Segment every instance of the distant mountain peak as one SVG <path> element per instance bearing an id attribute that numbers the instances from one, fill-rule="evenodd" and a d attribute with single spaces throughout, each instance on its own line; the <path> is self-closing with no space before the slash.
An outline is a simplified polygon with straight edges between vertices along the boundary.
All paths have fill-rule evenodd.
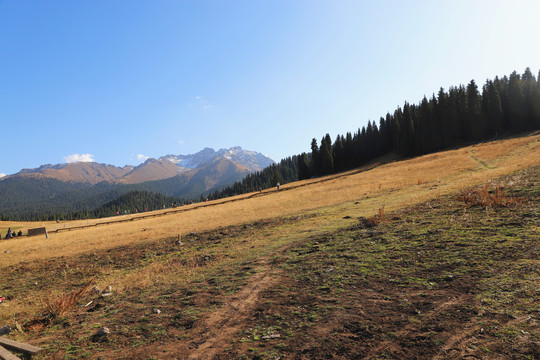
<path id="1" fill-rule="evenodd" d="M 245 167 L 250 171 L 259 171 L 275 162 L 272 159 L 258 152 L 246 150 L 239 146 L 235 146 L 228 149 L 221 149 L 217 151 L 207 147 L 200 151 L 194 154 L 182 155 L 167 155 L 159 159 L 162 160 L 167 160 L 181 167 L 191 169 L 196 169 L 218 157 L 223 157 Z"/>
<path id="2" fill-rule="evenodd" d="M 149 158 L 139 165 L 119 167 L 95 162 L 72 162 L 53 165 L 46 164 L 34 169 L 24 169 L 12 176 L 23 176 L 38 175 L 65 181 L 94 184 L 104 181 L 111 183 L 135 184 L 148 181 L 161 180 L 165 179 L 194 170 L 209 166 L 213 163 L 218 164 L 220 159 L 226 159 L 248 172 L 260 171 L 266 167 L 271 165 L 275 162 L 268 157 L 258 152 L 246 150 L 239 146 L 235 146 L 228 149 L 221 149 L 217 151 L 211 148 L 207 147 L 194 154 L 182 155 L 168 155 L 158 158 Z"/>
<path id="3" fill-rule="evenodd" d="M 73 211 L 85 208 L 99 206 L 126 191 L 135 189 L 160 193 L 177 197 L 194 198 L 206 193 L 240 181 L 250 172 L 259 171 L 275 162 L 271 159 L 258 152 L 246 150 L 239 146 L 235 146 L 228 149 L 215 150 L 208 147 L 194 154 L 186 155 L 169 155 L 158 158 L 149 158 L 139 165 L 122 167 L 94 162 L 73 162 L 54 165 L 47 164 L 34 169 L 23 169 L 18 174 L 0 177 L 0 212 L 9 212 L 25 214 L 29 211 L 42 211 L 51 207 L 65 211 Z"/>

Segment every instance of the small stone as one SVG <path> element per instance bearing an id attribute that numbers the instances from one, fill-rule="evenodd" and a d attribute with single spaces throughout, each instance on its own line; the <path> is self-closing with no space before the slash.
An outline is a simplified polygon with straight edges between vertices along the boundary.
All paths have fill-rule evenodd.
<path id="1" fill-rule="evenodd" d="M 4 253 L 9 253 L 9 249 L 7 250 L 5 250 Z"/>
<path id="2" fill-rule="evenodd" d="M 110 334 L 110 329 L 106 327 L 104 327 L 100 329 L 96 334 L 98 336 L 104 336 L 108 334 Z"/>
<path id="3" fill-rule="evenodd" d="M 5 335 L 10 333 L 11 331 L 11 327 L 7 325 L 8 326 L 5 326 L 1 328 L 0 329 L 0 335 Z"/>
<path id="4" fill-rule="evenodd" d="M 91 341 L 94 342 L 104 343 L 109 341 L 108 335 L 111 333 L 110 329 L 106 327 L 102 327 L 99 331 L 90 337 Z"/>
<path id="5" fill-rule="evenodd" d="M 103 292 L 103 293 L 112 292 L 112 286 L 108 285 L 110 286 L 107 286 Z"/>
<path id="6" fill-rule="evenodd" d="M 153 312 L 155 314 L 160 314 L 161 312 L 161 310 L 159 309 L 153 309 L 152 313 Z"/>
<path id="7" fill-rule="evenodd" d="M 16 323 L 16 327 L 19 332 L 23 334 L 25 333 L 23 328 L 22 327 L 20 323 L 16 322 L 15 325 Z"/>
<path id="8" fill-rule="evenodd" d="M 96 286 L 92 288 L 92 292 L 96 294 L 97 294 L 101 293 L 101 289 L 98 287 Z"/>
<path id="9" fill-rule="evenodd" d="M 280 334 L 269 334 L 271 335 L 266 335 L 261 338 L 262 340 L 266 340 L 271 339 L 280 338 Z"/>

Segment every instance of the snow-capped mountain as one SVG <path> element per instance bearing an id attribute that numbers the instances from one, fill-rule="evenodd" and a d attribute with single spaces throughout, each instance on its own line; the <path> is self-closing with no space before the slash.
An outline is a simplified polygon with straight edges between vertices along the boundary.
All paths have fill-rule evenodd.
<path id="1" fill-rule="evenodd" d="M 100 206 L 125 192 L 138 190 L 159 193 L 169 196 L 188 198 L 195 198 L 204 193 L 210 192 L 242 180 L 250 172 L 259 171 L 273 163 L 271 159 L 257 152 L 244 150 L 240 146 L 217 151 L 207 148 L 195 154 L 187 155 L 169 155 L 158 158 L 150 158 L 138 166 L 117 166 L 94 162 L 77 162 L 53 165 L 48 164 L 32 169 L 24 169 L 13 175 L 1 176 L 0 181 L 0 214 L 31 214 L 51 207 L 59 211 L 73 211 Z"/>
<path id="2" fill-rule="evenodd" d="M 195 169 L 205 164 L 210 162 L 219 157 L 225 158 L 235 163 L 245 167 L 252 172 L 261 170 L 268 166 L 272 165 L 275 162 L 270 158 L 258 152 L 245 150 L 238 146 L 227 149 L 221 149 L 217 151 L 210 148 L 206 148 L 201 151 L 194 154 L 184 155 L 169 155 L 159 158 L 159 160 L 167 160 L 181 167 L 191 169 Z"/>
<path id="3" fill-rule="evenodd" d="M 238 146 L 227 149 L 216 150 L 210 148 L 206 148 L 194 154 L 184 155 L 167 155 L 156 159 L 150 158 L 140 165 L 119 167 L 95 162 L 79 162 L 53 165 L 48 164 L 32 169 L 23 169 L 19 173 L 2 177 L 2 180 L 15 177 L 38 176 L 79 183 L 97 184 L 104 181 L 110 183 L 133 184 L 166 179 L 198 169 L 211 167 L 211 164 L 218 164 L 220 160 L 227 160 L 243 171 L 238 171 L 238 181 L 244 173 L 259 171 L 274 163 L 272 159 L 260 153 L 243 149 Z"/>

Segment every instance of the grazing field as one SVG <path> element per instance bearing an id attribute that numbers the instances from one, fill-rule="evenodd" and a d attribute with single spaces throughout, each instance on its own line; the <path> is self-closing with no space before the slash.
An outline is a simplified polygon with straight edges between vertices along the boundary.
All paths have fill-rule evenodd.
<path id="1" fill-rule="evenodd" d="M 33 358 L 88 359 L 305 359 L 332 358 L 403 359 L 430 358 L 535 359 L 540 357 L 540 204 L 540 135 L 534 135 L 488 143 L 281 186 L 279 193 L 275 189 L 202 204 L 128 217 L 61 223 L 0 223 L 0 230 L 47 226 L 51 238 L 37 237 L 0 240 L 0 297 L 7 297 L 0 307 L 0 326 L 9 325 L 14 329 L 7 337 L 44 347 L 44 353 Z M 113 288 L 104 295 L 92 288 Z M 111 330 L 109 334 L 97 334 L 103 326 Z"/>

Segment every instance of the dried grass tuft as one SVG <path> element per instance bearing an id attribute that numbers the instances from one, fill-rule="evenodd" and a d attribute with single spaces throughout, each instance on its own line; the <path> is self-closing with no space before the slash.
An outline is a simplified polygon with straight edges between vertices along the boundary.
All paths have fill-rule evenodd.
<path id="1" fill-rule="evenodd" d="M 526 199 L 519 197 L 514 197 L 508 196 L 506 192 L 498 185 L 495 190 L 490 191 L 487 184 L 483 186 L 483 187 L 471 190 L 466 190 L 457 196 L 457 200 L 462 201 L 469 207 L 479 206 L 488 207 L 503 207 L 514 206 L 523 202 Z"/>
<path id="2" fill-rule="evenodd" d="M 377 225 L 382 223 L 386 221 L 386 219 L 384 215 L 384 205 L 383 207 L 378 209 L 378 213 L 375 215 L 369 218 L 368 217 L 368 221 L 374 225 Z"/>
<path id="3" fill-rule="evenodd" d="M 67 293 L 54 294 L 52 293 L 40 296 L 41 310 L 41 319 L 45 322 L 51 322 L 58 318 L 65 316 L 75 308 L 80 300 L 88 290 L 93 282 L 93 278 L 80 288 Z"/>

